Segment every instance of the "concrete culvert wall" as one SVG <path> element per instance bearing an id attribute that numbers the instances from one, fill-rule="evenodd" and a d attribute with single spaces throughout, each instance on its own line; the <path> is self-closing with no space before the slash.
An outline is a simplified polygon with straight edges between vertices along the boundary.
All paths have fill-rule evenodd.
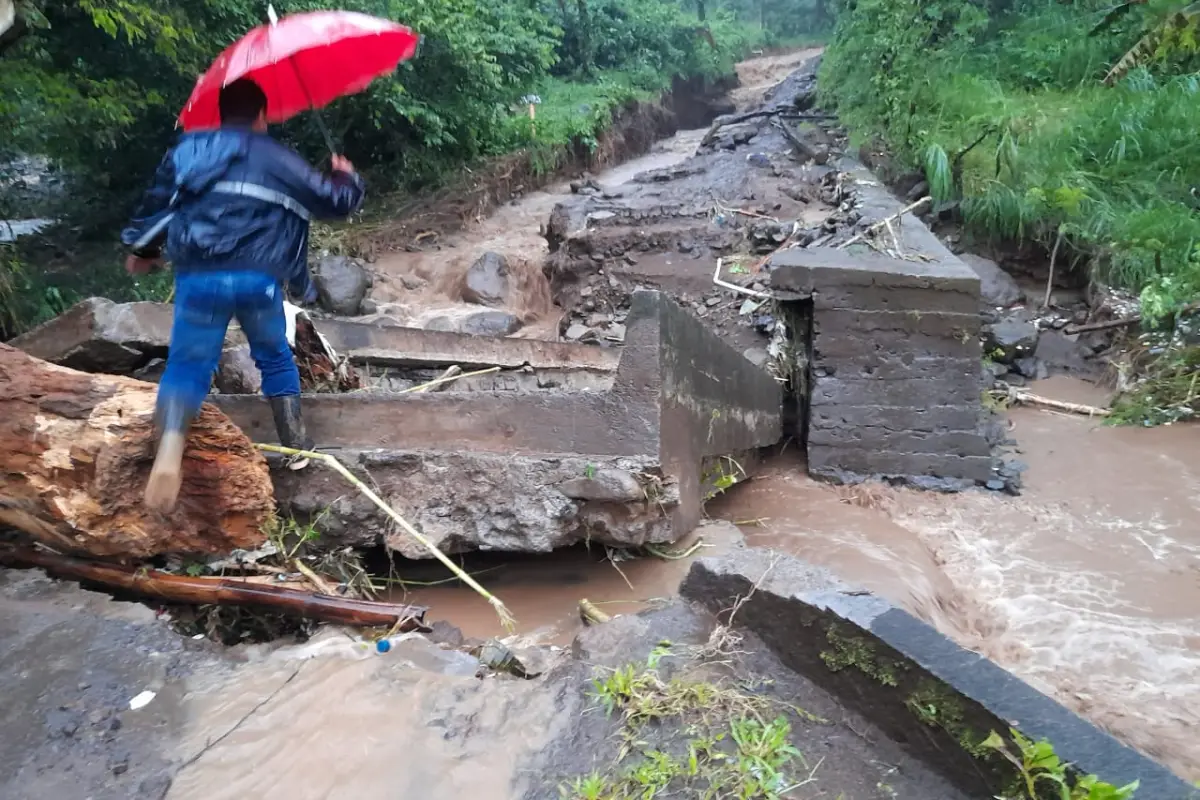
<path id="1" fill-rule="evenodd" d="M 625 344 L 607 390 L 475 391 L 394 395 L 366 392 L 306 396 L 305 414 L 310 434 L 378 488 L 379 493 L 443 549 L 545 551 L 585 541 L 626 546 L 675 541 L 699 523 L 704 497 L 704 466 L 717 457 L 741 455 L 780 441 L 781 387 L 662 293 L 647 291 L 634 294 Z M 401 329 L 363 330 L 344 323 L 329 327 L 333 340 L 347 346 L 352 358 L 364 354 L 399 365 L 411 361 L 519 365 L 568 363 L 573 352 L 598 373 L 611 365 L 611 355 L 593 348 L 443 334 L 421 344 L 424 335 Z M 277 497 L 284 512 L 310 517 L 321 513 L 330 544 L 374 545 L 383 540 L 410 558 L 428 557 L 428 553 L 402 536 L 392 536 L 391 522 L 337 477 L 315 467 L 298 472 L 281 468 L 274 471 Z M 216 403 L 256 441 L 272 442 L 276 436 L 268 407 L 256 396 L 217 396 Z M 408 354 L 381 346 L 409 341 Z"/>
<path id="2" fill-rule="evenodd" d="M 724 557 L 699 559 L 692 567 L 680 590 L 685 597 L 717 614 L 724 622 L 752 632 L 790 669 L 820 685 L 874 725 L 916 759 L 929 765 L 974 797 L 1007 796 L 1018 775 L 1006 758 L 982 743 L 993 732 L 1007 738 L 1010 752 L 1019 753 L 1009 734 L 1014 729 L 1030 740 L 1047 740 L 1078 774 L 1093 774 L 1117 787 L 1139 780 L 1137 796 L 1159 800 L 1191 800 L 1196 790 L 1159 764 L 1123 744 L 983 656 L 963 649 L 927 624 L 873 594 L 852 589 L 827 572 L 782 554 L 760 549 L 742 549 Z"/>

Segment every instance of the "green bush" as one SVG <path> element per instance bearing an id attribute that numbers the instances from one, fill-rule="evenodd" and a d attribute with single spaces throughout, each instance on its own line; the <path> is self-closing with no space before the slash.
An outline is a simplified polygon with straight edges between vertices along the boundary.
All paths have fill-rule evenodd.
<path id="1" fill-rule="evenodd" d="M 969 230 L 986 237 L 1037 241 L 1049 248 L 1061 235 L 1068 258 L 1085 261 L 1103 278 L 1142 292 L 1148 316 L 1160 316 L 1200 295 L 1200 222 L 1192 189 L 1200 183 L 1200 143 L 1194 135 L 1200 124 L 1200 79 L 1188 44 L 1162 45 L 1111 87 L 1102 82 L 1109 70 L 1156 21 L 1127 14 L 1101 26 L 1110 4 L 1089 0 L 1065 6 L 1053 0 L 982 4 L 953 0 L 931 3 L 858 0 L 843 12 L 822 70 L 822 92 L 860 139 L 879 137 L 906 166 L 923 169 L 938 200 L 958 201 Z"/>

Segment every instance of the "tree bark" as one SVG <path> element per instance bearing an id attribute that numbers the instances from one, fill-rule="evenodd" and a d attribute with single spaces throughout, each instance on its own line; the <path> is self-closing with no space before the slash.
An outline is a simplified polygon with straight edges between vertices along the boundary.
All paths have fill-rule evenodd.
<path id="1" fill-rule="evenodd" d="M 89 374 L 47 363 L 0 343 L 0 522 L 17 528 L 58 551 L 102 557 L 144 558 L 162 554 L 227 553 L 234 549 L 259 547 L 267 538 L 262 528 L 274 512 L 274 494 L 266 462 L 250 441 L 226 416 L 210 405 L 205 405 L 190 430 L 184 461 L 183 484 L 176 510 L 164 516 L 145 508 L 142 497 L 155 452 L 153 417 L 156 386 L 129 378 Z"/>

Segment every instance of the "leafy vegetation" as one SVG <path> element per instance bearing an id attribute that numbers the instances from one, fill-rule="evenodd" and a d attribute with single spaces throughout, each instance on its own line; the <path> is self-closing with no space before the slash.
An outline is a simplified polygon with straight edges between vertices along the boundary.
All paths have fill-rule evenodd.
<path id="1" fill-rule="evenodd" d="M 691 680 L 687 676 L 662 679 L 659 669 L 662 660 L 680 655 L 665 641 L 652 652 L 644 665 L 629 665 L 593 679 L 593 696 L 609 716 L 622 716 L 622 747 L 613 768 L 577 778 L 560 787 L 562 796 L 574 800 L 628 800 L 672 796 L 777 800 L 814 781 L 819 763 L 811 766 L 790 742 L 791 726 L 785 715 L 772 715 L 772 703 L 760 694 L 747 694 L 721 681 Z M 815 721 L 822 721 L 792 709 Z M 654 724 L 654 736 L 647 730 Z"/>
<path id="2" fill-rule="evenodd" d="M 663 92 L 676 76 L 702 80 L 726 74 L 748 50 L 826 18 L 822 0 L 499 0 L 488 3 L 458 0 L 274 0 L 279 14 L 332 6 L 395 18 L 425 36 L 420 57 L 360 94 L 334 103 L 324 115 L 342 149 L 369 174 L 374 190 L 420 190 L 440 185 L 468 164 L 526 147 L 536 151 L 537 163 L 548 171 L 559 165 L 566 145 L 592 146 L 623 103 Z M 198 76 L 221 49 L 266 18 L 266 0 L 16 0 L 18 23 L 0 38 L 0 220 L 52 217 L 66 222 L 53 232 L 53 247 L 0 246 L 0 335 L 14 332 L 59 310 L 85 293 L 105 294 L 118 299 L 158 295 L 166 280 L 143 280 L 138 286 L 116 272 L 115 230 L 175 134 L 174 119 Z M 281 127 L 279 134 L 315 160 L 326 157 L 312 119 L 304 115 Z M 64 180 L 64 192 L 28 186 L 26 157 L 45 158 Z M 541 98 L 535 127 L 521 99 L 530 93 Z M 79 266 L 100 263 L 95 276 Z"/>
<path id="3" fill-rule="evenodd" d="M 883 143 L 902 167 L 923 171 L 937 200 L 959 209 L 969 231 L 983 237 L 1037 242 L 1049 252 L 1059 242 L 1059 265 L 1088 266 L 1099 278 L 1140 291 L 1148 320 L 1163 319 L 1200 294 L 1200 219 L 1194 187 L 1200 184 L 1200 139 L 1200 82 L 1196 8 L 1179 0 L 1136 0 L 1113 8 L 1109 0 L 975 0 L 845 0 L 822 70 L 822 91 L 860 141 Z"/>
<path id="4" fill-rule="evenodd" d="M 1009 733 L 1019 752 L 1011 753 L 1010 744 L 994 731 L 980 746 L 994 751 L 1011 763 L 1019 774 L 1018 786 L 998 800 L 1132 800 L 1138 786 L 1137 780 L 1119 788 L 1092 775 L 1073 777 L 1069 772 L 1068 765 L 1059 758 L 1050 742 L 1044 740 L 1032 741 L 1013 730 Z"/>

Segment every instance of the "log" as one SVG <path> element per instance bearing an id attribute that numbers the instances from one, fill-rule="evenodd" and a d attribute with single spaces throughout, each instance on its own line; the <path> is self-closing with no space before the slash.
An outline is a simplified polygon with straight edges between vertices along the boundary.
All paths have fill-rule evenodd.
<path id="1" fill-rule="evenodd" d="M 250 440 L 221 412 L 206 403 L 191 429 L 184 460 L 182 489 L 176 510 L 165 516 L 145 508 L 142 496 L 155 452 L 153 417 L 156 386 L 130 378 L 90 374 L 46 363 L 10 346 L 0 344 L 0 524 L 15 527 L 58 551 L 102 557 L 143 558 L 163 554 L 225 554 L 235 549 L 254 549 L 265 543 L 264 527 L 274 513 L 274 495 L 267 464 Z"/>
<path id="2" fill-rule="evenodd" d="M 285 587 L 242 581 L 232 578 L 207 578 L 183 576 L 154 570 L 93 562 L 27 547 L 0 547 L 0 564 L 21 568 L 40 568 L 51 576 L 128 592 L 145 598 L 171 603 L 195 605 L 239 605 L 286 613 L 318 621 L 364 627 L 400 624 L 399 631 L 429 630 L 423 623 L 427 608 L 313 593 Z"/>

